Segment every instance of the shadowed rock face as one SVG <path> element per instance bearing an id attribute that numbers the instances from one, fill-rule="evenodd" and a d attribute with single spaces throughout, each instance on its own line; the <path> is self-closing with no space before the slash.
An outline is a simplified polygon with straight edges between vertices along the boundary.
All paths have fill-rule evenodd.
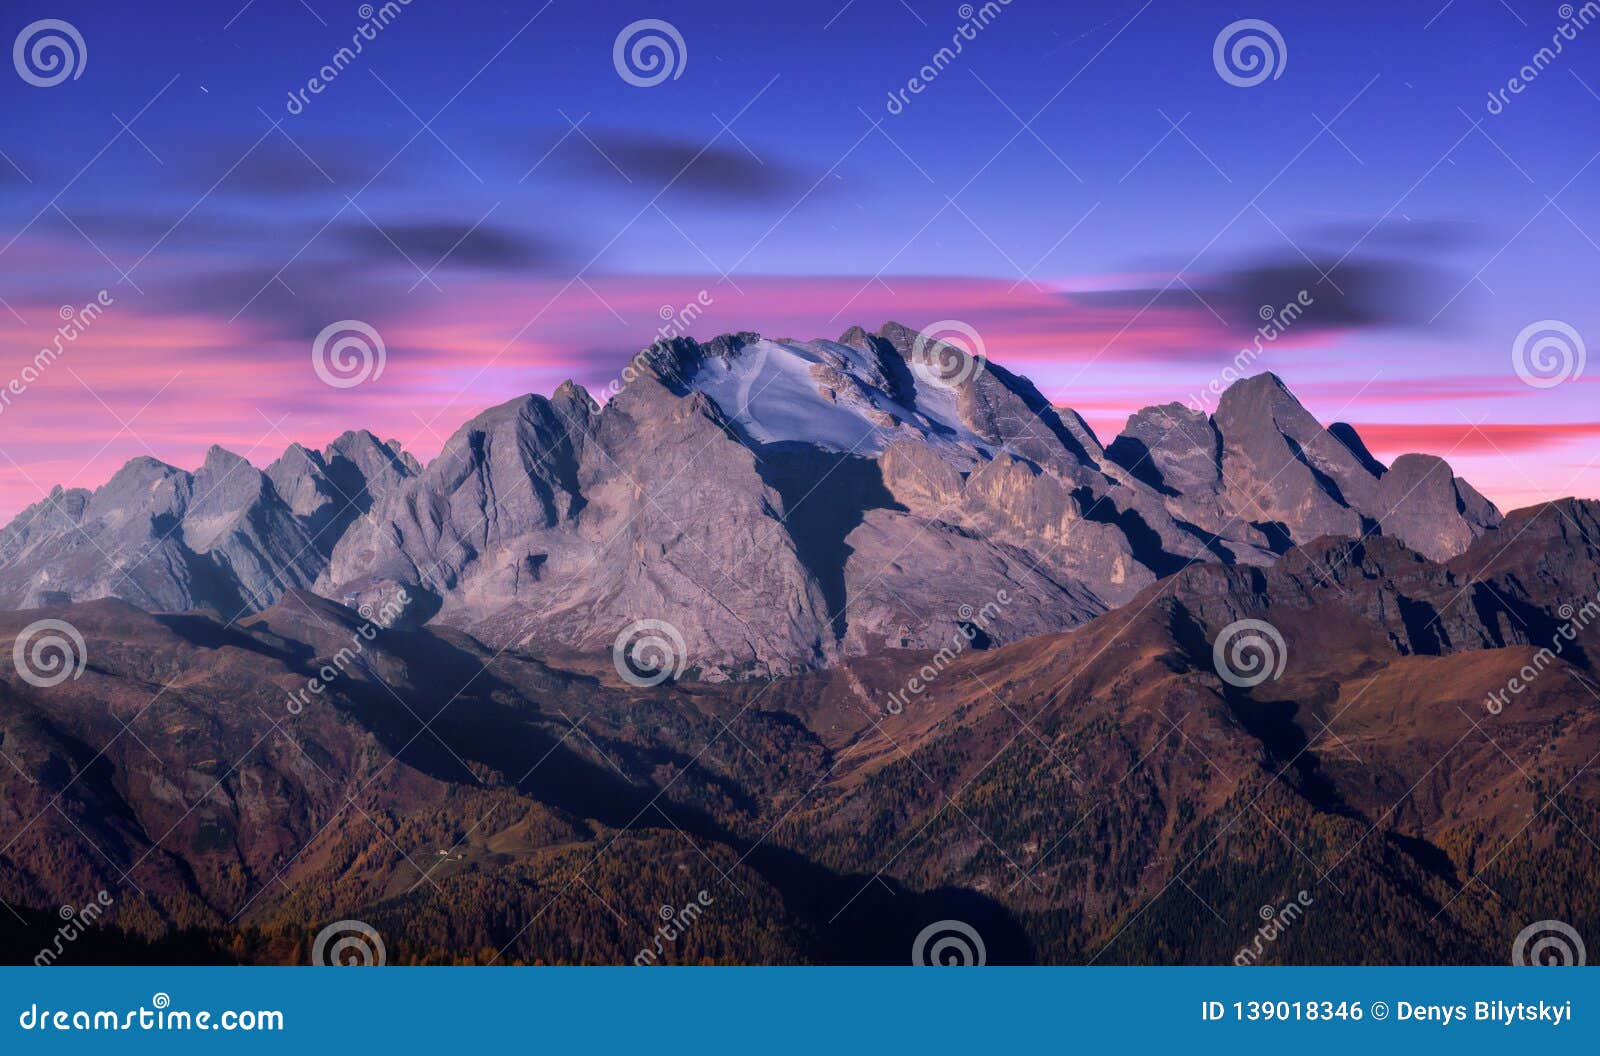
<path id="1" fill-rule="evenodd" d="M 1189 497 L 1198 511 L 1213 503 L 1221 490 L 1221 438 L 1207 415 L 1176 403 L 1143 408 L 1130 418 L 1124 430 L 1112 443 L 1107 451 L 1109 457 L 1138 479 L 1168 497 Z"/>
<path id="2" fill-rule="evenodd" d="M 1323 535 L 1359 536 L 1381 532 L 1436 560 L 1447 560 L 1501 521 L 1499 512 L 1437 457 L 1405 454 L 1389 469 L 1374 460 L 1352 428 L 1340 422 L 1324 430 L 1274 374 L 1263 374 L 1241 381 L 1224 392 L 1214 417 L 1174 404 L 1140 410 L 1108 450 L 1108 456 L 1160 493 L 1167 510 L 1239 546 L 1238 560 L 1250 561 L 1254 547 L 1278 551 Z"/>
<path id="3" fill-rule="evenodd" d="M 1465 481 L 1453 475 L 1446 461 L 1430 455 L 1410 454 L 1400 456 L 1380 479 L 1377 495 L 1378 516 L 1384 534 L 1394 536 L 1435 561 L 1445 561 L 1464 551 L 1485 528 L 1500 524 L 1498 510 Z"/>
<path id="4" fill-rule="evenodd" d="M 1378 481 L 1345 446 L 1328 433 L 1294 398 L 1275 375 L 1263 374 L 1237 383 L 1224 393 L 1213 422 L 1222 440 L 1224 503 L 1229 512 L 1251 522 L 1283 525 L 1294 541 L 1325 534 L 1358 536 L 1367 528 Z"/>
<path id="5" fill-rule="evenodd" d="M 1290 547 L 1323 535 L 1389 535 L 1437 561 L 1454 557 L 1500 520 L 1497 510 L 1435 458 L 1408 455 L 1386 470 L 1345 426 L 1325 431 L 1272 374 L 1249 378 L 1226 392 L 1212 418 L 1174 404 L 1143 409 L 1107 448 L 1074 412 L 1055 408 L 1025 379 L 942 346 L 940 371 L 914 362 L 918 333 L 892 322 L 873 334 L 854 326 L 837 341 L 771 341 L 753 333 L 661 343 L 604 410 L 570 381 L 549 398 L 529 394 L 484 412 L 458 429 L 428 467 L 366 432 L 347 433 L 320 453 L 294 445 L 264 473 L 218 448 L 196 474 L 137 458 L 98 491 L 58 491 L 0 532 L 0 606 L 10 608 L 114 596 L 155 612 L 210 607 L 228 616 L 261 610 L 295 587 L 351 603 L 386 600 L 402 587 L 416 600 L 407 617 L 466 628 L 492 644 L 607 651 L 622 629 L 640 620 L 665 620 L 683 636 L 689 670 L 708 679 L 791 672 L 888 647 L 935 647 L 1005 591 L 1010 599 L 982 629 L 985 645 L 1071 628 L 1130 599 L 1157 580 L 1199 560 L 1265 566 Z"/>
<path id="6" fill-rule="evenodd" d="M 367 433 L 348 433 L 320 454 L 294 445 L 264 473 L 233 453 L 213 446 L 202 467 L 192 474 L 147 457 L 132 460 L 99 490 L 57 489 L 0 531 L 0 607 L 11 609 L 110 597 L 119 598 L 151 611 L 181 611 L 208 607 L 228 617 L 255 612 L 276 602 L 289 589 L 312 586 L 323 569 L 334 542 L 375 495 L 414 473 L 415 462 Z"/>
<path id="7" fill-rule="evenodd" d="M 344 433 L 319 454 L 294 443 L 265 473 L 312 537 L 316 549 L 325 559 L 353 522 L 371 509 L 379 497 L 423 470 L 415 458 L 402 451 L 397 441 L 386 443 L 364 430 Z"/>

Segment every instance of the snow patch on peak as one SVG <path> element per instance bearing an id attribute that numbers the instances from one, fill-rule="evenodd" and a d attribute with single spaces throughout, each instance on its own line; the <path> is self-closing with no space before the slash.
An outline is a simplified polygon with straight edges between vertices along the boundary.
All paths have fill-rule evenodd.
<path id="1" fill-rule="evenodd" d="M 761 339 L 741 347 L 737 356 L 706 358 L 686 384 L 713 400 L 724 414 L 757 443 L 803 442 L 833 450 L 867 456 L 879 455 L 894 441 L 916 436 L 942 447 L 971 450 L 991 447 L 961 422 L 955 389 L 917 383 L 913 401 L 907 403 L 893 394 L 902 387 L 885 374 L 885 364 L 867 350 L 833 341 L 780 341 Z"/>

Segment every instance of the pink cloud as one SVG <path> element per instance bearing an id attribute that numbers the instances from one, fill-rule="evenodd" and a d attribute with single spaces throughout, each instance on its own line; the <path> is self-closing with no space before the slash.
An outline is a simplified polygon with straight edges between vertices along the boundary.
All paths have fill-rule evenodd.
<path id="1" fill-rule="evenodd" d="M 1543 450 L 1600 435 L 1600 422 L 1536 423 L 1519 424 L 1507 423 L 1473 425 L 1467 422 L 1446 422 L 1442 423 L 1379 423 L 1354 426 L 1375 455 L 1386 458 L 1409 452 L 1435 453 L 1443 457 L 1500 454 L 1509 455 Z"/>
<path id="2" fill-rule="evenodd" d="M 286 338 L 265 313 L 156 312 L 133 291 L 118 286 L 103 317 L 0 414 L 0 519 L 6 519 L 55 483 L 98 486 L 130 457 L 149 454 L 185 468 L 197 466 L 209 444 L 220 443 L 265 466 L 292 439 L 318 447 L 348 428 L 366 427 L 428 459 L 459 424 L 484 408 L 529 391 L 548 393 L 568 377 L 598 389 L 638 350 L 653 342 L 664 320 L 705 293 L 711 304 L 689 330 L 702 339 L 727 331 L 757 329 L 770 336 L 835 337 L 854 322 L 873 328 L 891 318 L 916 327 L 951 317 L 972 324 L 982 336 L 989 359 L 1031 377 L 1049 397 L 1083 412 L 1106 441 L 1140 405 L 1183 399 L 1231 361 L 1238 343 L 1199 302 L 1165 301 L 1139 314 L 1145 298 L 1131 296 L 1132 307 L 1004 280 L 950 277 L 742 277 L 728 282 L 687 275 L 591 276 L 584 281 L 450 277 L 444 296 L 424 286 L 372 322 L 386 339 L 387 365 L 381 378 L 348 390 L 323 385 L 312 370 L 309 338 Z M 1351 369 L 1345 377 L 1296 378 L 1292 369 L 1328 339 L 1309 333 L 1275 343 L 1271 363 L 1317 411 L 1337 409 L 1357 397 L 1343 418 L 1373 406 L 1410 406 L 1513 395 L 1504 379 L 1491 376 L 1368 384 Z M 0 311 L 0 389 L 53 335 L 59 304 L 12 300 L 27 325 Z M 1428 423 L 1363 427 L 1375 451 L 1447 450 L 1462 439 L 1462 424 Z M 1547 427 L 1504 425 L 1484 429 L 1505 451 L 1531 451 L 1556 440 Z M 1075 284 L 1082 289 L 1117 289 L 1129 277 L 1089 277 Z M 1479 484 L 1489 491 L 1520 482 L 1503 472 Z M 1592 435 L 1593 426 L 1575 424 L 1556 436 Z M 1487 447 L 1467 437 L 1463 452 Z"/>

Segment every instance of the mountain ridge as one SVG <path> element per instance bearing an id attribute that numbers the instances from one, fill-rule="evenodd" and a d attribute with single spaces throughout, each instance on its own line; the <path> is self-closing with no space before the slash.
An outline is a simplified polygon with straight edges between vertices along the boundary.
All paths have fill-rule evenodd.
<path id="1" fill-rule="evenodd" d="M 889 647 L 913 647 L 947 639 L 964 609 L 1010 587 L 1020 602 L 993 635 L 1002 642 L 1077 626 L 1195 560 L 1267 566 L 1289 547 L 1323 534 L 1395 536 L 1433 559 L 1448 559 L 1500 522 L 1499 510 L 1432 456 L 1405 456 L 1383 468 L 1346 425 L 1323 428 L 1272 373 L 1230 386 L 1209 417 L 1173 404 L 1141 409 L 1108 445 L 1073 411 L 1053 407 L 1027 379 L 893 322 L 871 332 L 852 326 L 836 341 L 768 340 L 753 332 L 659 342 L 634 360 L 643 368 L 602 408 L 576 383 L 491 406 L 462 424 L 427 465 L 366 431 L 347 432 L 319 452 L 295 444 L 263 471 L 217 447 L 194 474 L 140 457 L 98 489 L 57 490 L 0 530 L 0 608 L 116 596 L 157 612 L 209 608 L 238 619 L 299 588 L 362 606 L 409 595 L 412 622 L 443 621 L 498 645 L 534 641 L 553 649 L 606 650 L 620 630 L 641 619 L 664 619 L 679 630 L 698 671 L 715 678 L 788 673 Z"/>

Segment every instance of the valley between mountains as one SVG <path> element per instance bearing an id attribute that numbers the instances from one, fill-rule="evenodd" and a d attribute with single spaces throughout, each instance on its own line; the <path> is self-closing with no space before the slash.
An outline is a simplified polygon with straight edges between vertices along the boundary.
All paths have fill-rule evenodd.
<path id="1" fill-rule="evenodd" d="M 1281 905 L 1303 907 L 1251 963 L 1505 963 L 1515 935 L 1549 918 L 1600 936 L 1600 670 L 1600 502 L 1572 499 L 1503 514 L 1438 458 L 1416 453 L 1382 465 L 1347 425 L 1319 423 L 1271 373 L 1234 383 L 1210 414 L 1174 403 L 1144 409 L 1108 444 L 1020 376 L 946 348 L 943 373 L 918 360 L 916 331 L 892 323 L 820 342 L 737 335 L 657 344 L 604 408 L 574 384 L 492 407 L 463 425 L 428 464 L 364 431 L 317 450 L 295 446 L 263 470 L 218 447 L 192 472 L 137 458 L 97 490 L 55 490 L 0 531 L 0 642 L 21 641 L 43 620 L 72 627 L 82 671 L 43 681 L 0 663 L 0 884 L 8 959 L 30 963 L 70 908 L 106 892 L 113 905 L 61 961 L 305 963 L 312 937 L 333 920 L 360 919 L 382 934 L 390 963 L 903 963 L 928 925 L 958 920 L 981 935 L 989 963 L 1234 963 Z M 1228 679 L 1217 644 L 1241 620 L 1271 626 L 1282 646 L 1276 678 Z M 618 639 L 643 620 L 664 626 L 668 671 L 628 667 Z M 661 943 L 661 921 L 694 902 L 697 918 Z"/>

